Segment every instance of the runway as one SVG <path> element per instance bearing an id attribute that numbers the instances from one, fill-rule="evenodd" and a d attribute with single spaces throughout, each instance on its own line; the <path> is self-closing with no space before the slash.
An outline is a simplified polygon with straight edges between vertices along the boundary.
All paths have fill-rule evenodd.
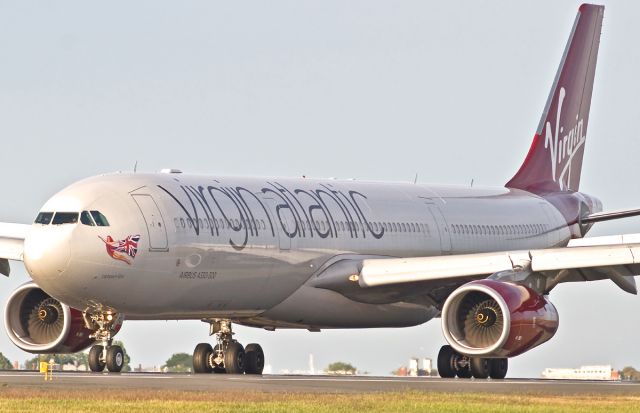
<path id="1" fill-rule="evenodd" d="M 354 376 L 346 377 L 324 376 L 268 375 L 261 376 L 223 375 L 158 374 L 140 373 L 107 374 L 56 372 L 52 381 L 44 381 L 41 374 L 31 371 L 11 372 L 3 370 L 0 374 L 0 387 L 5 388 L 35 388 L 62 391 L 66 389 L 82 390 L 133 389 L 191 391 L 244 392 L 315 393 L 358 393 L 391 392 L 411 390 L 415 391 L 456 393 L 473 392 L 504 394 L 584 395 L 591 394 L 603 394 L 640 395 L 640 382 L 612 382 L 590 381 L 522 379 L 489 380 L 461 379 L 445 379 L 425 377 L 388 377 Z"/>

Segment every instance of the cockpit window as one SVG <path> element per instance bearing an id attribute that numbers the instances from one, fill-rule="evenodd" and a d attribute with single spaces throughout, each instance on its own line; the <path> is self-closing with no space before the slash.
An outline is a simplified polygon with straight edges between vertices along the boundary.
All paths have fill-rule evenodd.
<path id="1" fill-rule="evenodd" d="M 70 224 L 74 224 L 78 222 L 78 215 L 80 215 L 76 212 L 56 212 L 52 222 L 53 225 Z"/>
<path id="2" fill-rule="evenodd" d="M 82 211 L 80 216 L 80 220 L 82 224 L 90 226 L 95 226 L 95 224 L 88 211 Z"/>
<path id="3" fill-rule="evenodd" d="M 109 226 L 109 223 L 107 219 L 103 214 L 98 211 L 90 211 L 93 218 L 97 226 Z"/>
<path id="4" fill-rule="evenodd" d="M 44 225 L 48 225 L 50 223 L 53 216 L 53 212 L 40 212 L 37 217 L 35 221 L 35 223 Z"/>

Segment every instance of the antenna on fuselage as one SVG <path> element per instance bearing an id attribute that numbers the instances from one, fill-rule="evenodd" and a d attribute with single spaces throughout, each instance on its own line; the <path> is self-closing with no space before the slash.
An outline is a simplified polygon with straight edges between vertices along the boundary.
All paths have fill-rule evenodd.
<path id="1" fill-rule="evenodd" d="M 470 187 L 472 188 L 474 183 L 474 180 L 473 177 L 470 183 Z"/>
<path id="2" fill-rule="evenodd" d="M 137 171 L 137 163 L 138 163 L 136 159 L 133 170 L 134 173 L 138 172 Z"/>
<path id="3" fill-rule="evenodd" d="M 414 179 L 414 182 L 412 183 L 416 184 L 417 182 L 418 177 L 418 173 L 416 172 Z"/>

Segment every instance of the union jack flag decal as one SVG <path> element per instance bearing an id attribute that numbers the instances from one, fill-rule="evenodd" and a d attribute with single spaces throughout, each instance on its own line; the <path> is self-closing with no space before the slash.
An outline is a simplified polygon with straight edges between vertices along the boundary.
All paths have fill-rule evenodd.
<path id="1" fill-rule="evenodd" d="M 117 241 L 110 236 L 105 239 L 99 237 L 105 244 L 107 252 L 114 259 L 122 261 L 130 265 L 137 254 L 138 244 L 141 235 L 128 235 L 125 239 Z"/>

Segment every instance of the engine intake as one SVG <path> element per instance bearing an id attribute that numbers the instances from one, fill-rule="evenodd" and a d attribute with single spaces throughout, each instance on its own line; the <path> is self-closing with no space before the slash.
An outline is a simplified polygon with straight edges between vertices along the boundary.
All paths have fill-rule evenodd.
<path id="1" fill-rule="evenodd" d="M 556 332 L 559 322 L 558 314 L 554 306 L 543 297 L 527 287 L 510 283 L 491 280 L 478 280 L 466 284 L 454 291 L 445 302 L 442 312 L 442 327 L 446 340 L 455 350 L 464 355 L 489 358 L 511 357 L 525 352 L 549 340 Z"/>
<path id="2" fill-rule="evenodd" d="M 73 353 L 84 349 L 95 341 L 88 336 L 93 332 L 86 328 L 81 312 L 66 305 L 48 295 L 33 282 L 29 282 L 17 288 L 8 299 L 5 310 L 5 326 L 8 336 L 15 345 L 25 351 L 33 353 Z"/>

